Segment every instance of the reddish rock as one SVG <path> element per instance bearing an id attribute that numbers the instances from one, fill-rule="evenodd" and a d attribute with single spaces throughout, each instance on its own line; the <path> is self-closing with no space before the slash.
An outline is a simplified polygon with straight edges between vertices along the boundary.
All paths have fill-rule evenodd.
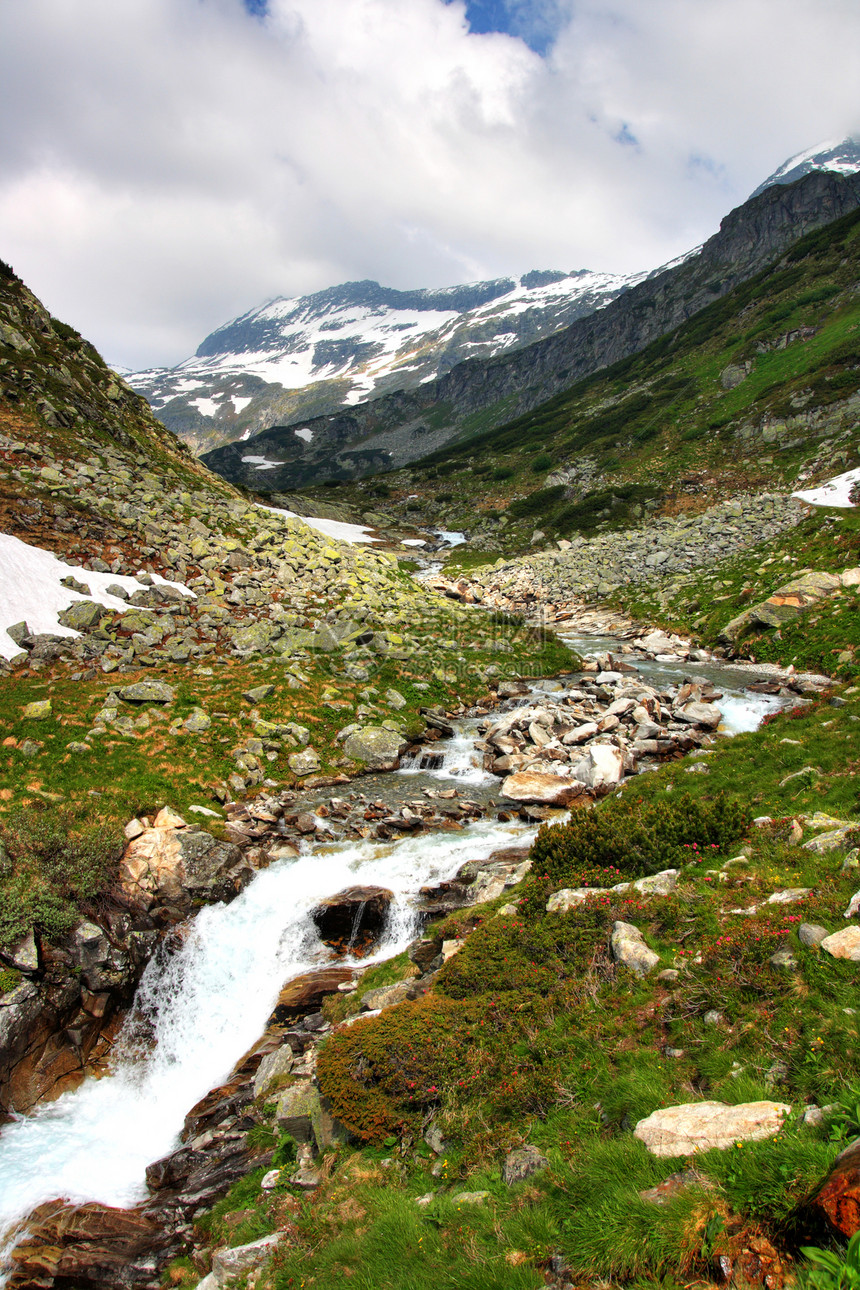
<path id="1" fill-rule="evenodd" d="M 353 980 L 355 975 L 352 968 L 335 966 L 324 968 L 302 975 L 287 983 L 281 991 L 271 1020 L 277 1022 L 292 1020 L 318 1010 L 326 996 L 336 992 L 339 985 Z"/>
<path id="2" fill-rule="evenodd" d="M 833 1228 L 845 1237 L 850 1237 L 860 1230 L 860 1139 L 857 1139 L 838 1155 L 829 1176 L 813 1201 L 813 1206 L 822 1213 Z"/>
<path id="3" fill-rule="evenodd" d="M 156 1225 L 135 1209 L 116 1209 L 94 1203 L 73 1207 L 59 1200 L 39 1206 L 28 1219 L 28 1237 L 12 1251 L 13 1270 L 6 1285 L 15 1290 L 36 1290 L 58 1284 L 72 1285 L 81 1290 L 91 1287 L 109 1287 L 135 1284 L 128 1276 L 129 1266 L 139 1255 L 157 1250 L 167 1239 Z"/>

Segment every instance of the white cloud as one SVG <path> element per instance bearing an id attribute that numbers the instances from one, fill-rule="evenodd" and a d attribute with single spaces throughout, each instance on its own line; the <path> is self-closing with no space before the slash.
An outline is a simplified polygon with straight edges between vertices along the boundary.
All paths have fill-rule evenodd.
<path id="1" fill-rule="evenodd" d="M 649 268 L 700 241 L 782 159 L 810 143 L 858 128 L 860 13 L 855 0 L 593 0 L 553 0 L 566 17 L 553 50 L 544 60 L 509 35 L 469 35 L 461 0 L 271 0 L 267 20 L 251 19 L 238 0 L 9 0 L 0 7 L 0 252 L 59 315 L 87 334 L 110 358 L 133 367 L 181 359 L 213 327 L 269 296 L 314 290 L 350 278 L 372 277 L 393 286 L 437 285 L 539 267 Z"/>

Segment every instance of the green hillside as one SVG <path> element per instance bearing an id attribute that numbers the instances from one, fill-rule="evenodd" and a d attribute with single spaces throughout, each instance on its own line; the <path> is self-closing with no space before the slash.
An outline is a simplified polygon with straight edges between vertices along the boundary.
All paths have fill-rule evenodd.
<path id="1" fill-rule="evenodd" d="M 403 519 L 471 532 L 471 551 L 512 554 L 527 547 L 536 529 L 551 540 L 627 526 L 648 515 L 695 511 L 736 492 L 792 488 L 854 466 L 858 462 L 857 395 L 860 379 L 858 358 L 860 214 L 854 213 L 800 240 L 775 264 L 645 350 L 579 382 L 533 411 L 498 429 L 482 432 L 477 417 L 458 445 L 446 448 L 413 467 L 357 483 L 310 491 L 384 511 Z"/>

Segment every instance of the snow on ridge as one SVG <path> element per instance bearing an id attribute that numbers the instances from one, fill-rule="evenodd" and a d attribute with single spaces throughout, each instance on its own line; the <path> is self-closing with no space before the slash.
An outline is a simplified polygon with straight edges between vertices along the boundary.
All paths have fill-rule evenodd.
<path id="1" fill-rule="evenodd" d="M 132 576 L 97 572 L 80 566 L 67 564 L 51 552 L 24 542 L 11 535 L 0 533 L 0 654 L 9 660 L 22 651 L 7 634 L 8 628 L 22 621 L 26 622 L 32 634 L 48 634 L 75 638 L 81 634 L 59 623 L 58 615 L 76 602 L 91 600 L 119 613 L 135 607 L 106 591 L 112 583 L 121 586 L 131 594 L 146 587 Z M 61 579 L 70 575 L 89 586 L 91 595 L 85 595 L 63 587 Z M 154 583 L 175 587 L 191 599 L 197 595 L 182 583 L 168 581 L 159 575 L 152 575 Z"/>

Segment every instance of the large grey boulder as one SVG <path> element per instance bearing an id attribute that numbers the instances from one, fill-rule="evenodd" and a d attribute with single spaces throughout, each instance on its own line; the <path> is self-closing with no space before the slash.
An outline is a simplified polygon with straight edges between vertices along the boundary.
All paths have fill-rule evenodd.
<path id="1" fill-rule="evenodd" d="M 128 703 L 143 703 L 147 702 L 160 703 L 172 703 L 175 698 L 175 692 L 172 687 L 163 682 L 155 681 L 141 681 L 122 688 L 119 692 L 119 697 Z"/>
<path id="2" fill-rule="evenodd" d="M 725 1150 L 740 1142 L 758 1141 L 775 1136 L 791 1109 L 790 1105 L 769 1101 L 761 1101 L 731 1106 L 721 1102 L 703 1102 L 679 1105 L 658 1110 L 636 1124 L 634 1134 L 652 1154 L 659 1156 L 684 1156 L 713 1149 Z"/>
<path id="3" fill-rule="evenodd" d="M 343 747 L 345 755 L 354 760 L 363 762 L 368 770 L 391 770 L 397 768 L 401 754 L 407 746 L 407 740 L 397 732 L 379 727 L 365 727 L 350 735 L 344 742 Z"/>

